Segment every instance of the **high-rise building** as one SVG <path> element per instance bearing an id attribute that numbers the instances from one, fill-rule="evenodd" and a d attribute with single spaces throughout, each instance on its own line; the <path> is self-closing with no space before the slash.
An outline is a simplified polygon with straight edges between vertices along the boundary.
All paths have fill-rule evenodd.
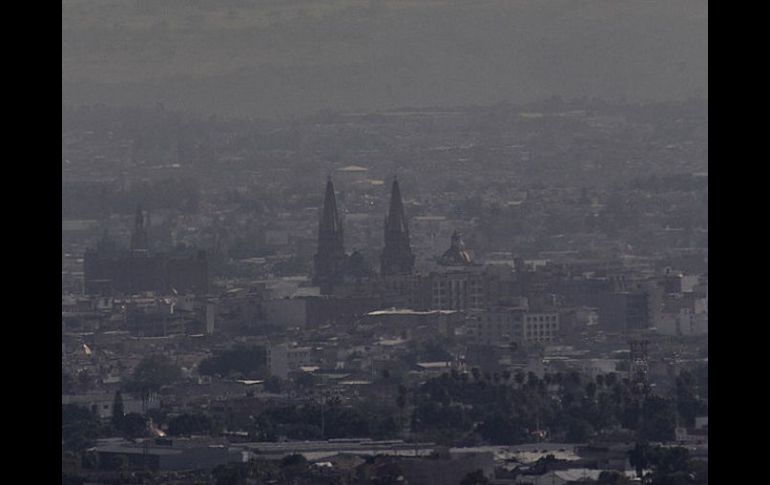
<path id="1" fill-rule="evenodd" d="M 384 223 L 384 246 L 381 256 L 381 275 L 410 274 L 414 268 L 415 257 L 411 249 L 409 239 L 409 233 L 400 192 L 398 181 L 393 180 L 389 211 Z"/>
<path id="2" fill-rule="evenodd" d="M 327 181 L 323 209 L 319 225 L 317 252 L 314 257 L 314 271 L 313 280 L 314 284 L 320 286 L 322 294 L 329 294 L 334 286 L 342 282 L 347 260 L 344 248 L 343 231 L 340 217 L 338 212 L 333 184 L 330 176 Z"/>

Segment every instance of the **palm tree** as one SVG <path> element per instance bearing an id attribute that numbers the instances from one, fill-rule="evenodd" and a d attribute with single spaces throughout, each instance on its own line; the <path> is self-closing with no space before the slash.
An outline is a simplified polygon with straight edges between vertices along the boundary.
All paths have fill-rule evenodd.
<path id="1" fill-rule="evenodd" d="M 592 400 L 593 400 L 596 395 L 597 390 L 597 386 L 593 382 L 589 382 L 585 387 L 585 393 L 588 398 Z"/>
<path id="2" fill-rule="evenodd" d="M 111 421 L 116 430 L 121 430 L 123 422 L 124 414 L 124 405 L 122 395 L 119 390 L 115 392 L 112 410 L 112 416 Z"/>
<path id="3" fill-rule="evenodd" d="M 400 427 L 403 431 L 403 422 L 404 410 L 407 403 L 407 390 L 405 386 L 399 384 L 398 391 L 398 395 L 396 401 L 397 406 L 399 407 L 400 413 Z"/>
<path id="4" fill-rule="evenodd" d="M 595 379 L 598 387 L 601 388 L 603 387 L 605 383 L 605 379 L 603 374 L 598 374 Z"/>
<path id="5" fill-rule="evenodd" d="M 481 374 L 478 368 L 475 367 L 470 370 L 475 381 L 479 381 L 480 380 L 480 376 Z"/>
<path id="6" fill-rule="evenodd" d="M 525 377 L 524 373 L 520 371 L 519 371 L 515 374 L 514 379 L 515 381 L 519 387 L 524 383 Z"/>

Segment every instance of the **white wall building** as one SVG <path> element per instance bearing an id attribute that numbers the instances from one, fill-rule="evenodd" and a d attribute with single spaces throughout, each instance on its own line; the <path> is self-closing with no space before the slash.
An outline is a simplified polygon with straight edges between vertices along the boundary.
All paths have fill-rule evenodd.
<path id="1" fill-rule="evenodd" d="M 475 341 L 480 344 L 489 345 L 497 345 L 510 342 L 525 343 L 532 343 L 536 342 L 549 343 L 554 341 L 559 335 L 560 319 L 558 312 L 530 312 L 516 308 L 502 308 L 504 309 L 484 311 L 480 314 L 476 327 Z"/>
<path id="2" fill-rule="evenodd" d="M 277 376 L 284 379 L 288 377 L 289 373 L 298 369 L 302 366 L 308 365 L 312 362 L 311 357 L 311 347 L 290 347 L 285 344 L 267 346 L 267 365 L 271 376 Z"/>

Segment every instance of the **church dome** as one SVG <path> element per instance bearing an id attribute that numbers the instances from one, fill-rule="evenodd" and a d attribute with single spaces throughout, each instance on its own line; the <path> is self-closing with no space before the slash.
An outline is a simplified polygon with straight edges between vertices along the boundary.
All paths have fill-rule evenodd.
<path id="1" fill-rule="evenodd" d="M 450 248 L 439 258 L 439 263 L 443 265 L 469 265 L 473 263 L 472 253 L 466 249 L 460 234 L 456 230 L 452 235 Z"/>

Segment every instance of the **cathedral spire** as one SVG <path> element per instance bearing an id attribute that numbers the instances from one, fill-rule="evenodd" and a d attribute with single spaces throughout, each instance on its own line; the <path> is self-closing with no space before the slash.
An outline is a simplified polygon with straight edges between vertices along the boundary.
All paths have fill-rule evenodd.
<path id="1" fill-rule="evenodd" d="M 334 188 L 331 177 L 328 177 L 326 186 L 323 209 L 319 225 L 317 253 L 314 258 L 314 283 L 321 286 L 323 294 L 329 292 L 332 286 L 341 279 L 346 257 L 344 249 L 343 231 L 340 217 L 338 212 Z"/>
<path id="2" fill-rule="evenodd" d="M 323 240 L 328 239 L 336 241 L 338 239 L 341 246 L 342 242 L 342 228 L 340 218 L 338 212 L 333 184 L 330 175 L 327 180 L 322 216 L 320 221 L 318 238 L 319 248 Z"/>
<path id="3" fill-rule="evenodd" d="M 394 179 L 392 186 L 389 212 L 386 221 L 386 232 L 399 233 L 405 234 L 408 240 L 408 229 L 404 212 L 400 189 L 397 179 Z"/>
<path id="4" fill-rule="evenodd" d="M 404 211 L 398 180 L 394 178 L 392 186 L 389 212 L 385 219 L 384 232 L 385 245 L 381 257 L 381 271 L 382 275 L 412 273 L 415 258 L 411 251 L 408 228 Z"/>

